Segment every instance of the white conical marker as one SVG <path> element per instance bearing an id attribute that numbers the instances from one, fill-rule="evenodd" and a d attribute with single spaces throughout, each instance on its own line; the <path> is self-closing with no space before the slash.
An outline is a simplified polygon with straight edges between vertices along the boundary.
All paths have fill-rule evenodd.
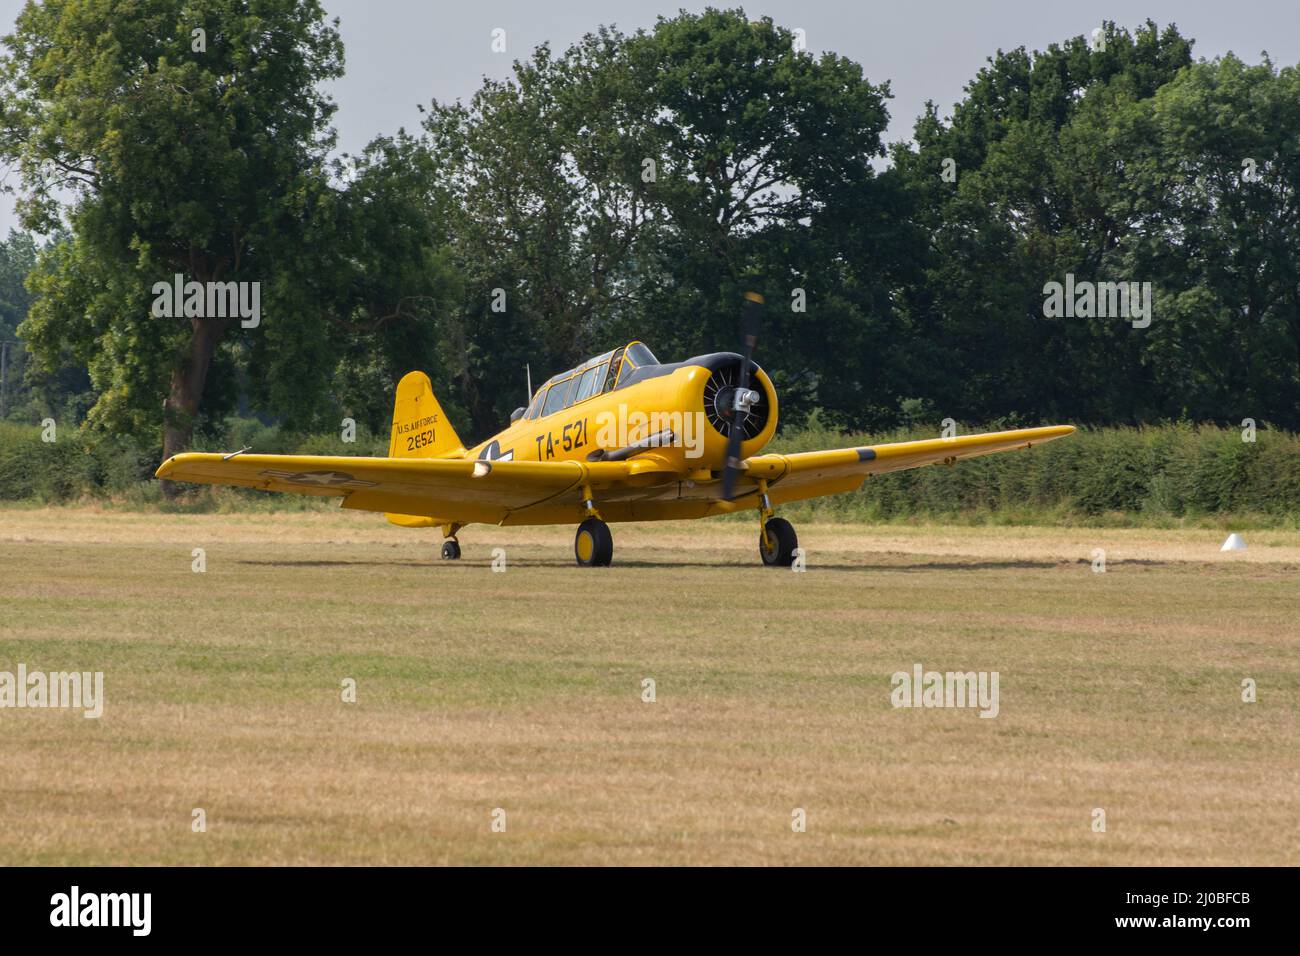
<path id="1" fill-rule="evenodd" d="M 1225 541 L 1220 550 L 1222 552 L 1238 550 L 1245 550 L 1247 546 L 1240 534 L 1236 533 L 1232 533 Z"/>

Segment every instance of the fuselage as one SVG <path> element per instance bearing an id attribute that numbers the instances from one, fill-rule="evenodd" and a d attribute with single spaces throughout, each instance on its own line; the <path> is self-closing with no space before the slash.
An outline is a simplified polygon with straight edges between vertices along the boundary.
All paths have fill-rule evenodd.
<path id="1" fill-rule="evenodd" d="M 508 428 L 468 450 L 466 457 L 488 460 L 599 462 L 637 455 L 640 460 L 654 459 L 662 470 L 686 474 L 720 469 L 725 458 L 728 433 L 735 421 L 733 401 L 743 357 L 734 353 L 712 353 L 672 364 L 648 363 L 634 366 L 628 361 L 615 373 L 605 373 L 609 386 L 601 391 L 589 387 L 619 353 L 607 353 L 554 378 L 541 387 Z M 760 394 L 745 423 L 742 457 L 757 454 L 774 436 L 778 419 L 777 393 L 766 373 L 751 362 L 750 388 Z"/>

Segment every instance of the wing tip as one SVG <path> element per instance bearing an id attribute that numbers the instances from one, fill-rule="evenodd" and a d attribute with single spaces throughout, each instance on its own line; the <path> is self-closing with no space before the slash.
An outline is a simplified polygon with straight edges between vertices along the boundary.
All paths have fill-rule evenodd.
<path id="1" fill-rule="evenodd" d="M 172 456 L 164 461 L 155 472 L 155 477 L 161 479 L 183 480 L 173 478 L 176 471 L 185 464 L 222 459 L 222 455 L 197 452 L 183 452 Z"/>
<path id="2" fill-rule="evenodd" d="M 1074 434 L 1078 430 L 1072 425 L 1052 425 L 1028 429 L 1031 434 L 1023 447 L 1031 449 L 1034 445 L 1051 441 Z"/>

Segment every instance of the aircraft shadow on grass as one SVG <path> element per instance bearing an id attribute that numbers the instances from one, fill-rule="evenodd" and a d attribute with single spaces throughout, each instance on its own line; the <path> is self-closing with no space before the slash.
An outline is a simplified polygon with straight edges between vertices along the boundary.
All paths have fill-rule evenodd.
<path id="1" fill-rule="evenodd" d="M 1031 570 L 1053 569 L 1074 566 L 1062 561 L 988 560 L 964 562 L 925 562 L 905 564 L 812 564 L 809 569 L 817 572 L 884 572 Z M 442 561 L 418 560 L 289 560 L 244 559 L 238 562 L 247 565 L 278 567 L 404 567 L 441 565 Z M 749 567 L 749 562 L 739 559 L 732 561 L 688 561 L 672 558 L 658 560 L 642 558 L 631 560 L 621 560 L 614 566 L 624 568 L 702 568 L 707 569 Z M 515 568 L 568 566 L 569 562 L 559 559 L 529 559 L 512 562 L 510 566 Z M 478 560 L 470 559 L 462 562 L 462 566 L 477 567 L 491 567 L 491 558 Z M 1132 561 L 1124 563 L 1141 564 L 1161 564 L 1153 561 Z"/>

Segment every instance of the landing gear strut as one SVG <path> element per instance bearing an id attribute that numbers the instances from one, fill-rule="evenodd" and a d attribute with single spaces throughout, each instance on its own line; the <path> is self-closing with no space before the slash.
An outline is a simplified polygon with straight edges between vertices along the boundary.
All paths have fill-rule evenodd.
<path id="1" fill-rule="evenodd" d="M 794 553 L 798 546 L 797 536 L 793 527 L 785 518 L 775 517 L 768 498 L 766 481 L 759 480 L 760 523 L 759 550 L 763 563 L 768 566 L 790 567 L 794 560 Z"/>
<path id="2" fill-rule="evenodd" d="M 461 556 L 461 550 L 458 541 L 455 537 L 448 537 L 443 544 L 441 552 L 441 558 L 445 560 L 458 560 Z"/>

